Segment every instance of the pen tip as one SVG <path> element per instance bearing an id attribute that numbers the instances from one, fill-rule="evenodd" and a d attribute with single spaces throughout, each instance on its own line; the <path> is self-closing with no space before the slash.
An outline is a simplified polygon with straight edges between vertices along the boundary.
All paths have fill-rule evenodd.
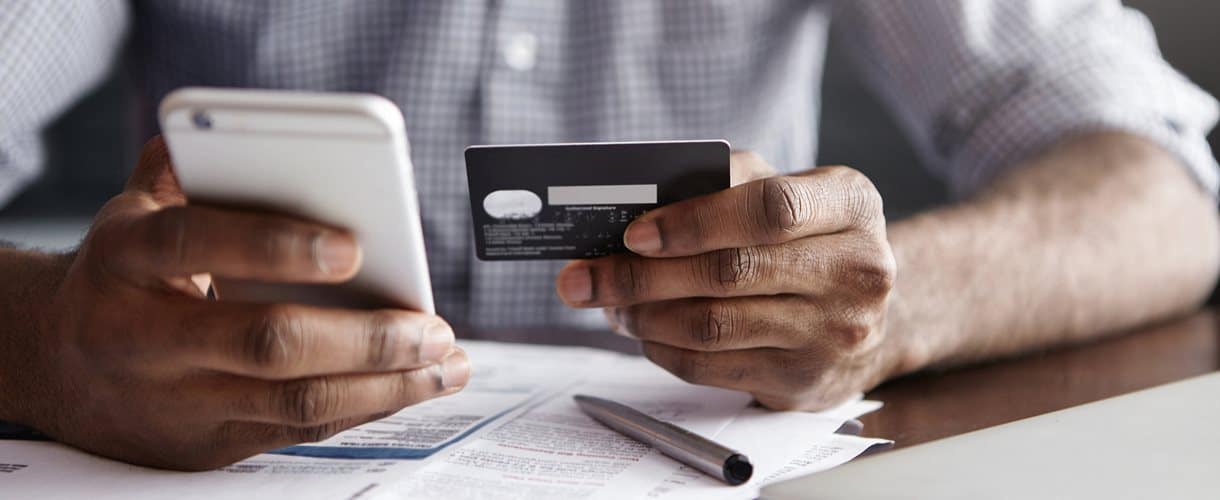
<path id="1" fill-rule="evenodd" d="M 723 474 L 727 483 L 734 486 L 746 483 L 752 477 L 753 467 L 746 456 L 739 454 L 734 454 L 725 461 L 723 468 Z"/>

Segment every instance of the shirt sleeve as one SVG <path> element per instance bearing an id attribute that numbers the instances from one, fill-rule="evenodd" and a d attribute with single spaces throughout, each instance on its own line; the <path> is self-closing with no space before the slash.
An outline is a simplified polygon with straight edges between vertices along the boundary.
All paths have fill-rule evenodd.
<path id="1" fill-rule="evenodd" d="M 44 127 L 105 76 L 119 50 L 130 18 L 129 7 L 123 0 L 92 0 L 81 2 L 69 0 L 6 0 L 0 11 L 0 207 L 9 200 L 27 183 L 33 179 L 41 168 L 44 157 L 40 136 Z"/>
<path id="2" fill-rule="evenodd" d="M 1160 54 L 1152 26 L 1143 15 L 1115 0 L 948 0 L 903 1 L 846 0 L 836 5 L 836 31 L 865 79 L 892 108 L 926 164 L 947 181 L 955 195 L 966 196 L 986 185 L 1006 168 L 1039 153 L 1070 134 L 1103 130 L 1126 131 L 1152 140 L 1182 160 L 1204 188 L 1215 195 L 1220 179 L 1216 162 L 1205 136 L 1217 122 L 1218 102 L 1171 67 Z"/>

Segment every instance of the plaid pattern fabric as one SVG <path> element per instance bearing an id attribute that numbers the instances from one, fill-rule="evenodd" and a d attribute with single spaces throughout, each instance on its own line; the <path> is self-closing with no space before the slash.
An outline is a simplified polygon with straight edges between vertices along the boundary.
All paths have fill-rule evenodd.
<path id="1" fill-rule="evenodd" d="M 44 159 L 40 138 L 41 129 L 72 104 L 74 100 L 96 83 L 107 71 L 128 24 L 127 8 L 121 0 L 100 0 L 78 3 L 60 0 L 46 2 L 19 0 L 5 3 L 0 9 L 0 204 L 12 197 L 36 175 Z"/>
<path id="2" fill-rule="evenodd" d="M 621 1 L 505 0 L 363 0 L 358 2 L 246 0 L 89 0 L 8 0 L 0 16 L 0 195 L 8 196 L 38 169 L 37 131 L 103 73 L 127 29 L 131 37 L 131 61 L 150 111 L 164 94 L 183 85 L 199 85 L 377 92 L 396 101 L 406 116 L 439 310 L 452 322 L 486 326 L 552 324 L 599 325 L 600 313 L 568 310 L 554 296 L 552 280 L 561 262 L 483 263 L 473 257 L 462 151 L 469 144 L 720 138 L 758 152 L 782 170 L 801 170 L 814 165 L 821 68 L 831 16 L 862 70 L 895 111 L 927 163 L 961 195 L 970 194 L 1003 170 L 1068 134 L 1097 129 L 1125 130 L 1147 137 L 1179 156 L 1209 191 L 1218 187 L 1217 167 L 1204 138 L 1217 119 L 1217 103 L 1163 62 L 1146 18 L 1113 0 L 927 0 L 915 1 L 707 0 Z"/>

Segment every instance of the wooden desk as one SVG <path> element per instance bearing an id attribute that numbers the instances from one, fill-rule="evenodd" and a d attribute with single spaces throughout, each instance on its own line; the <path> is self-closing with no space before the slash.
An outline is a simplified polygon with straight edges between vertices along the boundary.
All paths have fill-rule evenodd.
<path id="1" fill-rule="evenodd" d="M 1215 371 L 1220 369 L 1220 317 L 1215 310 L 1205 309 L 1187 317 L 1096 342 L 1002 361 L 938 373 L 926 373 L 891 381 L 869 393 L 868 398 L 885 401 L 885 408 L 863 418 L 864 435 L 895 439 L 895 448 L 914 445 L 1058 410 Z"/>
<path id="2" fill-rule="evenodd" d="M 918 444 L 1102 399 L 1210 372 L 1220 369 L 1220 314 L 1211 309 L 1204 309 L 1190 316 L 1089 344 L 1057 349 L 1016 358 L 947 371 L 924 373 L 889 382 L 869 393 L 868 398 L 885 401 L 885 408 L 863 418 L 865 435 L 896 440 L 895 448 Z M 638 347 L 633 341 L 610 333 L 531 329 L 527 330 L 486 332 L 460 331 L 458 336 L 533 343 L 589 345 L 638 354 Z"/>

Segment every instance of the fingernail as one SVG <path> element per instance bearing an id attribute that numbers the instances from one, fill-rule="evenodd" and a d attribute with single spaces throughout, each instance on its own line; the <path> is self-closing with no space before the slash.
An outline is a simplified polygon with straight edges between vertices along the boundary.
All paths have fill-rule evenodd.
<path id="1" fill-rule="evenodd" d="M 455 353 L 447 358 L 441 366 L 441 384 L 444 389 L 449 389 L 463 386 L 468 382 L 470 375 L 470 368 L 469 361 L 466 355 L 462 353 Z"/>
<path id="2" fill-rule="evenodd" d="M 354 239 L 341 233 L 328 232 L 318 235 L 313 242 L 313 253 L 316 266 L 324 274 L 344 274 L 350 271 L 355 265 L 359 257 L 359 249 Z"/>
<path id="3" fill-rule="evenodd" d="M 653 221 L 649 220 L 633 222 L 625 232 L 624 239 L 625 245 L 630 249 L 638 253 L 649 253 L 659 251 L 662 246 L 661 238 L 657 224 Z"/>
<path id="4" fill-rule="evenodd" d="M 442 322 L 436 322 L 426 327 L 422 333 L 420 343 L 418 347 L 419 359 L 419 363 L 433 363 L 441 360 L 451 351 L 455 340 L 455 336 L 451 328 L 446 324 Z"/>
<path id="5" fill-rule="evenodd" d="M 558 286 L 560 295 L 568 302 L 581 303 L 591 301 L 593 296 L 591 270 L 586 266 L 581 265 L 569 269 L 564 272 L 561 277 Z"/>

